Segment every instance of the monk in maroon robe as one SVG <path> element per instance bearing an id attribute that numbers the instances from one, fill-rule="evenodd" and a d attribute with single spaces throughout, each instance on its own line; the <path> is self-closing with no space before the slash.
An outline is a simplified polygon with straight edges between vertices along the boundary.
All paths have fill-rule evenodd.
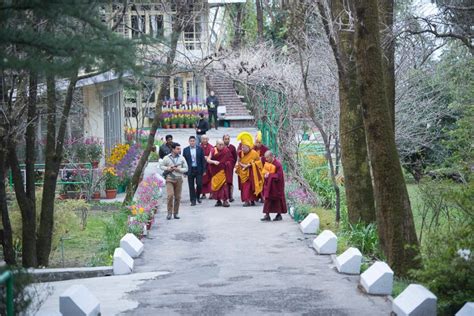
<path id="1" fill-rule="evenodd" d="M 261 134 L 259 133 L 256 138 L 255 144 L 253 149 L 258 153 L 262 162 L 262 164 L 265 164 L 266 160 L 265 159 L 265 153 L 269 150 L 262 142 L 261 138 Z M 257 195 L 257 200 L 263 203 L 263 197 L 261 193 L 258 197 Z"/>
<path id="2" fill-rule="evenodd" d="M 264 202 L 263 212 L 266 215 L 260 220 L 265 221 L 270 221 L 271 219 L 269 213 L 277 213 L 273 221 L 278 221 L 282 220 L 281 213 L 287 213 L 287 208 L 285 196 L 285 186 L 283 169 L 281 163 L 275 158 L 273 153 L 269 150 L 268 150 L 265 155 L 266 162 L 263 168 L 264 180 L 263 194 Z"/>
<path id="3" fill-rule="evenodd" d="M 234 167 L 237 162 L 237 151 L 235 146 L 231 144 L 230 143 L 230 135 L 227 134 L 223 136 L 223 140 L 225 145 L 229 150 L 232 156 L 233 161 L 233 165 Z M 233 202 L 234 201 L 233 194 L 233 178 L 231 175 L 230 180 L 229 184 L 228 182 L 229 190 L 229 202 Z"/>
<path id="4" fill-rule="evenodd" d="M 218 140 L 216 145 L 207 161 L 208 162 L 211 178 L 211 186 L 212 190 L 211 194 L 211 198 L 217 200 L 215 206 L 220 206 L 229 207 L 229 188 L 228 183 L 232 181 L 234 165 L 231 153 L 222 140 Z"/>
<path id="5" fill-rule="evenodd" d="M 209 171 L 209 164 L 207 164 L 207 167 L 205 172 L 203 175 L 203 180 L 202 191 L 201 189 L 202 194 L 201 199 L 205 199 L 207 193 L 211 193 L 211 177 Z M 209 139 L 207 135 L 202 135 L 201 139 L 201 143 L 200 145 L 204 152 L 204 157 L 209 157 L 213 149 L 212 145 L 208 143 Z"/>

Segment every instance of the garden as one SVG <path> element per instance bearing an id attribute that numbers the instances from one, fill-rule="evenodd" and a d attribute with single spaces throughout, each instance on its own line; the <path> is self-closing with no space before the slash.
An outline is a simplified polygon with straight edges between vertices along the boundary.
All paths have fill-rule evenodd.
<path id="1" fill-rule="evenodd" d="M 207 109 L 204 107 L 198 107 L 190 109 L 176 109 L 164 108 L 162 113 L 160 117 L 161 121 L 161 126 L 166 129 L 173 128 L 171 129 L 180 128 L 195 128 L 199 119 L 199 114 L 202 113 L 207 117 Z"/>

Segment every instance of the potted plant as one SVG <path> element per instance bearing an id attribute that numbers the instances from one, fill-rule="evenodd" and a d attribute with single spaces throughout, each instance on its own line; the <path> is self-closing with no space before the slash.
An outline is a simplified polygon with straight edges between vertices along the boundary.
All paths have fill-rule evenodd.
<path id="1" fill-rule="evenodd" d="M 98 168 L 99 162 L 101 159 L 103 155 L 102 147 L 102 143 L 97 139 L 96 139 L 92 137 L 85 140 L 85 144 L 87 145 L 87 155 L 88 159 L 91 163 L 93 168 L 96 169 Z"/>
<path id="2" fill-rule="evenodd" d="M 85 143 L 83 142 L 77 142 L 75 145 L 75 154 L 76 162 L 81 163 L 87 162 L 87 147 Z"/>
<path id="3" fill-rule="evenodd" d="M 108 199 L 112 199 L 116 197 L 117 193 L 117 188 L 119 184 L 119 179 L 113 167 L 109 167 L 104 169 L 105 183 L 106 198 Z"/>
<path id="4" fill-rule="evenodd" d="M 143 237 L 144 230 L 143 229 L 143 224 L 137 221 L 132 217 L 130 219 L 129 217 L 128 228 L 128 232 L 133 234 L 138 238 L 142 239 Z"/>
<path id="5" fill-rule="evenodd" d="M 176 116 L 172 116 L 170 119 L 171 123 L 171 128 L 174 129 L 176 128 L 177 120 Z"/>

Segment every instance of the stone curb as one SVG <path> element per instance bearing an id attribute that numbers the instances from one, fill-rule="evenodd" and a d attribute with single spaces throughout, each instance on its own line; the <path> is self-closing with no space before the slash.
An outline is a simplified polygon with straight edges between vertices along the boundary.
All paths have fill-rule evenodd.
<path id="1" fill-rule="evenodd" d="M 68 268 L 64 268 L 32 269 L 27 270 L 32 276 L 35 282 L 41 283 L 42 282 L 50 282 L 67 280 L 109 276 L 113 275 L 113 270 L 112 266 L 103 266 L 99 267 L 90 267 Z"/>

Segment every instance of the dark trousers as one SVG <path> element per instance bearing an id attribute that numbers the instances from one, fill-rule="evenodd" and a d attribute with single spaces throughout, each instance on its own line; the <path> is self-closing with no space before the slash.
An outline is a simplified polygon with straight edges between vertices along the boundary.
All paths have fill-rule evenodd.
<path id="1" fill-rule="evenodd" d="M 218 126 L 217 111 L 218 110 L 209 110 L 208 113 L 208 120 L 210 128 L 212 127 L 212 120 L 214 120 L 216 130 Z"/>
<path id="2" fill-rule="evenodd" d="M 192 202 L 196 202 L 196 199 L 199 198 L 202 190 L 202 174 L 199 174 L 196 167 L 192 167 L 191 171 L 188 176 L 188 181 L 190 196 L 190 201 Z"/>

